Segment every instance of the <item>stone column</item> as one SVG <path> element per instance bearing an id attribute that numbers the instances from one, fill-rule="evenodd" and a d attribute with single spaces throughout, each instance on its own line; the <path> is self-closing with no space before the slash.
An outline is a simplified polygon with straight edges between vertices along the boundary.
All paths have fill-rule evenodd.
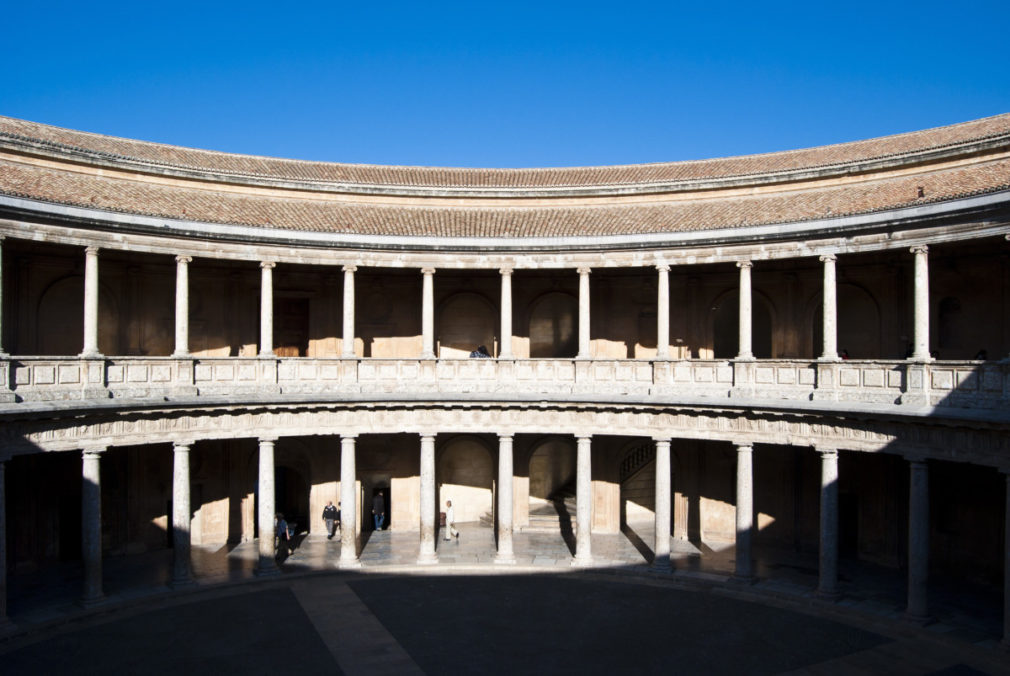
<path id="1" fill-rule="evenodd" d="M 590 291 L 589 276 L 592 268 L 586 267 L 580 267 L 576 270 L 580 276 L 579 285 L 579 320 L 578 359 L 591 359 L 590 314 Z"/>
<path id="2" fill-rule="evenodd" d="M 819 257 L 823 264 L 823 310 L 822 315 L 823 349 L 820 359 L 826 361 L 838 361 L 837 338 L 837 301 L 836 278 L 836 257 L 833 253 Z"/>
<path id="3" fill-rule="evenodd" d="M 741 261 L 736 264 L 740 271 L 739 288 L 739 351 L 736 359 L 743 360 L 750 360 L 754 358 L 752 350 L 752 308 L 751 275 L 752 261 Z"/>
<path id="4" fill-rule="evenodd" d="M 498 546 L 495 563 L 502 564 L 512 564 L 516 562 L 513 549 L 513 435 L 501 434 L 499 438 L 498 479 Z"/>
<path id="5" fill-rule="evenodd" d="M 420 475 L 420 547 L 418 564 L 434 564 L 438 560 L 435 548 L 435 524 L 436 502 L 435 471 L 435 435 L 422 435 L 421 440 Z"/>
<path id="6" fill-rule="evenodd" d="M 191 568 L 191 495 L 190 472 L 190 443 L 175 443 L 174 448 L 173 481 L 173 546 L 174 544 L 172 586 L 177 587 L 193 584 Z"/>
<path id="7" fill-rule="evenodd" d="M 736 556 L 734 577 L 739 581 L 748 582 L 753 581 L 752 539 L 753 525 L 753 484 L 752 457 L 753 447 L 749 445 L 737 445 L 736 498 Z"/>
<path id="8" fill-rule="evenodd" d="M 670 558 L 671 504 L 672 498 L 670 465 L 671 444 L 670 440 L 656 440 L 655 481 L 655 536 L 654 549 L 655 555 L 653 567 L 666 570 L 670 568 Z"/>
<path id="9" fill-rule="evenodd" d="M 838 594 L 837 584 L 838 580 L 838 452 L 834 449 L 817 449 L 821 459 L 820 518 L 819 575 L 818 595 L 824 598 L 831 599 L 837 598 Z"/>
<path id="10" fill-rule="evenodd" d="M 512 344 L 512 333 L 513 329 L 512 318 L 512 278 L 513 270 L 509 268 L 500 268 L 501 278 L 501 330 L 501 342 L 498 356 L 502 359 L 513 359 Z"/>
<path id="11" fill-rule="evenodd" d="M 592 566 L 591 537 L 592 498 L 591 467 L 591 436 L 577 437 L 577 467 L 576 488 L 577 492 L 576 517 L 576 554 L 572 566 Z"/>
<path id="12" fill-rule="evenodd" d="M 344 272 L 343 291 L 343 344 L 341 357 L 346 358 L 355 358 L 355 289 L 354 274 L 357 268 L 353 265 L 346 265 L 342 267 Z"/>
<path id="13" fill-rule="evenodd" d="M 7 560 L 6 549 L 6 505 L 5 476 L 6 458 L 0 457 L 0 633 L 4 630 L 5 625 L 9 627 L 10 622 L 7 613 L 7 577 L 6 564 Z"/>
<path id="14" fill-rule="evenodd" d="M 910 479 L 908 545 L 908 603 L 905 616 L 914 621 L 923 622 L 928 618 L 927 588 L 929 560 L 929 507 L 928 484 L 928 467 L 925 460 L 910 460 Z"/>
<path id="15" fill-rule="evenodd" d="M 1010 467 L 1003 470 L 1006 482 L 1004 537 L 1004 612 L 1003 619 L 1004 623 L 1002 644 L 1005 649 L 1010 649 Z"/>
<path id="16" fill-rule="evenodd" d="M 423 276 L 422 299 L 422 359 L 434 359 L 434 303 L 433 282 L 434 268 L 427 267 L 420 270 Z"/>
<path id="17" fill-rule="evenodd" d="M 84 347 L 80 356 L 86 358 L 96 358 L 101 356 L 98 346 L 98 310 L 99 294 L 98 247 L 90 246 L 85 249 L 85 280 L 84 303 Z"/>
<path id="18" fill-rule="evenodd" d="M 923 362 L 930 360 L 929 345 L 929 286 L 928 263 L 928 247 L 924 245 L 913 247 L 909 250 L 915 255 L 914 262 L 914 295 L 913 360 Z"/>
<path id="19" fill-rule="evenodd" d="M 357 511 L 358 507 L 356 485 L 356 435 L 341 435 L 341 470 L 340 477 L 341 487 L 340 491 L 341 513 L 341 545 L 339 567 L 359 567 L 357 535 L 358 516 Z"/>
<path id="20" fill-rule="evenodd" d="M 258 497 L 259 501 L 258 518 L 259 554 L 257 574 L 263 576 L 279 574 L 275 558 L 275 467 L 274 454 L 276 438 L 260 438 L 259 443 Z"/>
<path id="21" fill-rule="evenodd" d="M 3 308 L 3 286 L 2 282 L 3 278 L 2 269 L 2 262 L 3 258 L 2 251 L 2 245 L 5 238 L 0 235 L 0 357 L 5 357 L 7 354 L 2 345 L 3 325 L 2 306 Z M 4 620 L 5 614 L 0 614 L 0 624 L 2 624 Z"/>
<path id="22" fill-rule="evenodd" d="M 188 264 L 192 261 L 192 257 L 179 255 L 175 259 L 177 263 L 176 276 L 175 333 L 175 350 L 172 356 L 179 357 L 185 357 L 189 355 L 188 339 L 189 335 L 189 299 Z"/>
<path id="23" fill-rule="evenodd" d="M 657 359 L 669 359 L 670 355 L 669 345 L 670 341 L 669 331 L 670 325 L 670 310 L 669 277 L 670 265 L 658 265 L 657 330 Z"/>
<path id="24" fill-rule="evenodd" d="M 103 599 L 102 550 L 101 493 L 100 458 L 105 449 L 90 449 L 83 451 L 82 478 L 82 554 L 84 569 L 84 582 L 82 604 L 86 606 L 99 602 Z"/>
<path id="25" fill-rule="evenodd" d="M 272 271 L 276 264 L 272 262 L 260 262 L 261 272 L 261 324 L 260 328 L 261 342 L 259 356 L 273 356 L 273 296 Z M 271 523 L 274 518 L 271 514 Z"/>

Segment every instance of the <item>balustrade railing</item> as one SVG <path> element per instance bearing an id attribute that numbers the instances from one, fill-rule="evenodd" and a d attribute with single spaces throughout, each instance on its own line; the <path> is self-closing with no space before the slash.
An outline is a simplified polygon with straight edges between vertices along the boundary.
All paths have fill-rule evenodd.
<path id="1" fill-rule="evenodd" d="M 1010 366 L 1009 362 L 941 361 L 922 364 L 900 360 L 852 360 L 825 362 L 809 360 L 702 360 L 456 359 L 230 358 L 115 357 L 94 359 L 70 357 L 13 357 L 0 361 L 0 400 L 9 403 L 104 399 L 171 400 L 207 396 L 275 397 L 279 395 L 438 394 L 566 395 L 611 397 L 624 395 L 688 401 L 699 398 L 850 402 L 854 404 L 962 407 L 1010 410 Z"/>

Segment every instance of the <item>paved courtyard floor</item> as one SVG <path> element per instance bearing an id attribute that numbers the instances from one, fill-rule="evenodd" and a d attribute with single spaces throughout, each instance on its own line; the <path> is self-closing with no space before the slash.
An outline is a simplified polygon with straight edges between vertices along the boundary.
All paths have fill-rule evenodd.
<path id="1" fill-rule="evenodd" d="M 75 604 L 81 588 L 80 566 L 66 566 L 37 575 L 11 576 L 8 613 L 14 625 L 0 645 L 0 669 L 4 674 L 77 673 L 290 673 L 595 673 L 786 673 L 1010 674 L 1010 655 L 1000 647 L 1002 599 L 988 590 L 930 588 L 933 623 L 923 628 L 902 621 L 901 574 L 864 566 L 842 569 L 840 601 L 832 603 L 815 598 L 816 561 L 759 551 L 755 585 L 732 584 L 733 549 L 717 552 L 676 541 L 672 572 L 650 567 L 652 534 L 647 525 L 637 525 L 623 534 L 592 536 L 594 569 L 572 569 L 572 541 L 558 533 L 517 533 L 515 566 L 494 564 L 494 531 L 478 524 L 462 524 L 459 540 L 438 541 L 438 565 L 417 566 L 418 533 L 376 532 L 363 536 L 360 570 L 337 571 L 340 543 L 323 537 L 306 537 L 281 565 L 280 577 L 255 577 L 256 543 L 193 550 L 196 584 L 186 590 L 170 590 L 171 552 L 113 558 L 105 562 L 106 603 L 86 611 Z"/>

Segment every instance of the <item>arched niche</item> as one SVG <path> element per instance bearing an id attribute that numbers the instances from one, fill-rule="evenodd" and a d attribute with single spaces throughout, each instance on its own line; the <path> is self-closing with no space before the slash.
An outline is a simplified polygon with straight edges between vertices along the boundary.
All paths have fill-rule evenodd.
<path id="1" fill-rule="evenodd" d="M 497 317 L 494 305 L 480 294 L 469 292 L 462 292 L 454 294 L 445 300 L 439 308 L 437 332 L 440 358 L 467 358 L 472 351 L 480 345 L 485 345 L 492 354 L 496 353 L 495 341 Z"/>
<path id="2" fill-rule="evenodd" d="M 493 496 L 495 469 L 492 453 L 480 438 L 467 435 L 453 438 L 446 442 L 439 451 L 436 468 L 436 476 L 438 484 L 438 511 L 445 511 L 447 500 L 452 500 L 456 522 L 474 522 L 493 513 Z"/>
<path id="3" fill-rule="evenodd" d="M 719 297 L 713 305 L 711 320 L 713 343 L 713 357 L 717 359 L 731 359 L 739 355 L 739 290 L 731 290 Z M 763 295 L 752 291 L 752 327 L 751 331 L 753 356 L 757 358 L 770 358 L 774 357 L 772 334 L 773 320 L 770 302 Z"/>
<path id="4" fill-rule="evenodd" d="M 529 324 L 530 358 L 572 358 L 578 354 L 578 304 L 576 298 L 569 294 L 555 291 L 543 295 L 536 299 L 530 309 Z"/>
<path id="5" fill-rule="evenodd" d="M 84 316 L 84 276 L 74 275 L 57 280 L 42 293 L 38 304 L 35 354 L 42 356 L 70 356 L 80 354 L 83 348 Z M 104 285 L 99 285 L 98 322 L 98 348 L 103 354 L 114 355 L 120 352 L 118 336 L 118 307 L 113 296 Z"/>
<path id="6" fill-rule="evenodd" d="M 873 359 L 885 357 L 882 353 L 881 340 L 881 316 L 878 302 L 869 291 L 855 284 L 844 283 L 837 286 L 837 310 L 836 315 L 837 337 L 837 348 L 840 355 L 845 352 L 853 359 Z M 814 358 L 821 356 L 823 352 L 823 300 L 820 296 L 811 318 L 812 352 L 810 356 Z"/>
<path id="7" fill-rule="evenodd" d="M 531 512 L 538 508 L 544 508 L 551 505 L 551 501 L 561 490 L 574 483 L 576 476 L 576 450 L 573 439 L 552 437 L 542 441 L 535 446 L 529 461 L 529 503 Z"/>

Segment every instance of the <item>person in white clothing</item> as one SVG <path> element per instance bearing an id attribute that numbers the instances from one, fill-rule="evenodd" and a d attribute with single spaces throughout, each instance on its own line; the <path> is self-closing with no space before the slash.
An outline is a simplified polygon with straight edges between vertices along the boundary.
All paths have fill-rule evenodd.
<path id="1" fill-rule="evenodd" d="M 446 527 L 444 539 L 447 541 L 454 537 L 458 540 L 459 536 L 459 532 L 454 525 L 454 511 L 451 500 L 447 500 L 446 505 Z"/>

